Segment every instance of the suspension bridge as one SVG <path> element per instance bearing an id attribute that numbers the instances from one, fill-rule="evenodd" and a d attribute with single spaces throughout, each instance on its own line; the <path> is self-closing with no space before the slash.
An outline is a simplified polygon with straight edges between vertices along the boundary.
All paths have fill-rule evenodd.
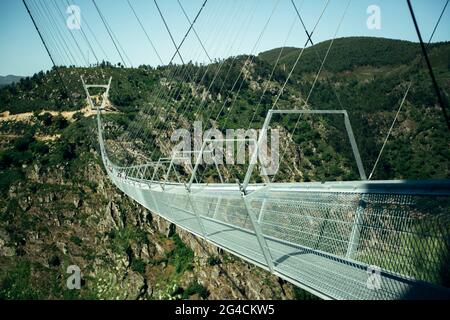
<path id="1" fill-rule="evenodd" d="M 253 146 L 242 180 L 225 181 L 218 164 L 213 163 L 220 181 L 206 181 L 202 159 L 216 140 L 206 139 L 198 151 L 166 154 L 153 160 L 149 159 L 132 164 L 120 165 L 111 157 L 104 118 L 110 92 L 113 88 L 111 77 L 107 83 L 91 83 L 81 76 L 82 85 L 92 110 L 98 110 L 96 118 L 98 141 L 103 164 L 110 179 L 122 192 L 149 210 L 196 236 L 324 299 L 450 299 L 450 290 L 442 280 L 449 268 L 450 223 L 449 208 L 450 180 L 371 180 L 373 172 L 367 177 L 348 115 L 345 110 L 315 110 L 307 103 L 315 85 L 305 99 L 305 109 L 278 109 L 277 103 L 284 90 L 282 86 L 272 107 L 268 110 L 259 139 L 228 139 L 232 144 L 242 142 Z M 332 114 L 342 118 L 360 179 L 355 181 L 305 182 L 278 182 L 263 174 L 260 183 L 256 178 L 261 167 L 257 161 L 263 141 L 261 137 L 269 130 L 274 114 L 317 115 Z M 186 68 L 181 49 L 188 35 L 193 35 L 201 45 L 200 50 L 212 64 L 212 59 L 195 25 L 208 3 L 203 1 L 195 16 L 190 17 L 178 0 L 189 27 L 179 44 L 175 42 L 160 6 L 154 1 L 158 13 L 173 43 L 175 51 L 168 65 L 178 57 L 182 63 L 176 69 L 186 80 L 203 76 L 190 74 Z M 125 67 L 131 64 L 97 3 L 93 2 Z M 42 1 L 24 1 L 39 31 L 31 10 L 38 9 L 35 14 L 48 19 L 56 10 L 46 12 Z M 305 28 L 308 43 L 312 44 L 312 36 L 330 1 L 326 1 L 313 29 L 309 31 Z M 153 49 L 158 52 L 133 5 L 127 1 Z M 159 99 L 176 99 L 178 91 L 171 89 L 155 93 Z M 318 80 L 333 44 L 332 40 L 313 83 Z M 57 34 L 47 42 L 40 32 L 49 54 L 54 59 L 48 42 L 57 42 Z M 300 6 L 292 1 L 294 12 L 303 25 Z M 142 121 L 158 121 L 153 109 Z M 273 11 L 262 26 L 263 34 L 279 1 L 274 1 Z M 429 63 L 426 48 L 417 29 L 424 52 L 424 59 Z M 349 1 L 342 14 L 335 36 L 349 6 Z M 436 86 L 439 101 L 445 114 L 445 105 Z M 101 104 L 95 102 L 93 91 L 101 97 Z M 130 137 L 137 140 L 142 132 L 137 127 L 137 135 Z M 225 116 L 221 107 L 217 117 Z M 401 108 L 409 91 L 409 87 L 400 106 Z M 157 54 L 158 59 L 162 62 L 161 54 Z M 88 37 L 82 36 L 88 45 Z M 240 85 L 236 79 L 236 91 Z M 411 6 L 411 15 L 416 20 Z M 301 59 L 301 52 L 295 63 Z"/>

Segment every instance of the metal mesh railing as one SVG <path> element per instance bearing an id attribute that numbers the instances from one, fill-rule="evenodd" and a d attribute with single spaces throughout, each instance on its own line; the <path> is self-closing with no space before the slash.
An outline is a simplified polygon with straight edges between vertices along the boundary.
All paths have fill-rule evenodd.
<path id="1" fill-rule="evenodd" d="M 394 190 L 387 185 L 367 183 L 368 187 L 354 186 L 349 182 L 343 187 L 330 190 L 326 185 L 313 185 L 311 189 L 304 184 L 290 185 L 255 186 L 245 197 L 237 186 L 223 185 L 193 185 L 190 193 L 184 185 L 168 184 L 163 189 L 159 183 L 122 177 L 113 172 L 109 172 L 114 181 L 123 191 L 146 207 L 179 226 L 246 260 L 258 265 L 324 298 L 343 299 L 384 299 L 435 298 L 450 297 L 449 284 L 450 203 L 449 191 L 445 186 L 437 191 L 424 192 L 410 185 L 405 185 L 404 194 L 400 184 Z"/>

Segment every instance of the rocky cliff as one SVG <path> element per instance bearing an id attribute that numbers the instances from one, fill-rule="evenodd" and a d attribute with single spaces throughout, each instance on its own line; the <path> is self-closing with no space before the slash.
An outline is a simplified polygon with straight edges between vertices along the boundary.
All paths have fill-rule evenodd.
<path id="1" fill-rule="evenodd" d="M 182 230 L 177 230 L 175 226 L 130 200 L 113 186 L 107 177 L 99 161 L 97 151 L 93 148 L 56 167 L 40 165 L 39 161 L 22 166 L 23 178 L 11 184 L 0 202 L 0 281 L 0 297 L 5 298 L 33 298 L 56 299 L 68 298 L 99 299 L 292 299 L 304 293 L 298 289 L 263 270 L 240 260 Z M 67 270 L 68 265 L 80 266 L 82 274 L 82 289 L 71 291 L 66 288 Z"/>

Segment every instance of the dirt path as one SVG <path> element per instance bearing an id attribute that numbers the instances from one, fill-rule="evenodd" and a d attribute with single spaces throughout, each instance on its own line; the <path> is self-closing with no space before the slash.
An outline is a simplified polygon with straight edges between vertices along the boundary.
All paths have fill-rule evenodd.
<path id="1" fill-rule="evenodd" d="M 96 114 L 96 111 L 92 111 L 88 106 L 84 108 L 79 110 L 73 111 L 61 111 L 63 112 L 43 110 L 40 115 L 47 113 L 51 114 L 52 116 L 56 116 L 60 115 L 70 122 L 74 121 L 74 115 L 79 112 L 83 114 L 86 117 Z M 33 112 L 15 114 L 11 114 L 7 111 L 0 114 L 0 121 L 13 121 L 30 122 L 33 116 Z"/>

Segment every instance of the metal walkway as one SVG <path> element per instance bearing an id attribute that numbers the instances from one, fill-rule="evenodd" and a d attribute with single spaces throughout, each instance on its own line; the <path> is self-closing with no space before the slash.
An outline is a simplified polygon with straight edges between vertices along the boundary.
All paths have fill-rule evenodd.
<path id="1" fill-rule="evenodd" d="M 318 183 L 304 183 L 248 184 L 243 192 L 241 184 L 213 184 L 191 183 L 174 183 L 166 181 L 148 180 L 143 172 L 149 169 L 157 170 L 158 163 L 124 168 L 115 166 L 109 159 L 104 145 L 100 110 L 97 115 L 98 137 L 103 161 L 108 174 L 115 185 L 127 195 L 151 211 L 156 213 L 183 229 L 322 298 L 329 299 L 450 299 L 450 290 L 442 285 L 448 278 L 450 243 L 450 181 L 369 181 Z M 107 100 L 109 86 L 106 86 L 103 103 Z M 88 90 L 85 86 L 89 102 L 95 108 Z"/>
<path id="2" fill-rule="evenodd" d="M 105 109 L 111 82 L 107 85 L 83 85 L 91 108 L 97 111 L 98 138 L 103 162 L 110 178 L 124 193 L 144 206 L 180 227 L 324 299 L 381 299 L 450 298 L 450 181 L 366 181 L 366 176 L 347 113 L 343 110 L 297 110 L 311 108 L 312 95 L 323 76 L 333 86 L 324 68 L 351 7 L 351 1 L 327 1 L 312 10 L 292 1 L 286 5 L 277 0 L 269 2 L 267 14 L 256 8 L 262 7 L 261 1 L 218 1 L 214 4 L 202 0 L 202 5 L 191 18 L 181 2 L 177 1 L 183 15 L 175 19 L 185 21 L 189 28 L 170 28 L 157 1 L 154 14 L 161 18 L 160 28 L 152 32 L 167 32 L 166 36 L 159 37 L 156 48 L 142 21 L 147 16 L 140 16 L 131 3 L 127 3 L 157 57 L 164 72 L 149 81 L 161 84 L 151 86 L 153 99 L 141 107 L 129 136 L 132 143 L 139 141 L 149 149 L 158 146 L 154 139 L 148 144 L 149 133 L 140 126 L 150 122 L 155 133 L 166 132 L 165 125 L 185 118 L 187 110 L 197 119 L 217 120 L 226 115 L 223 132 L 231 114 L 239 116 L 236 109 L 244 79 L 259 52 L 268 45 L 263 40 L 274 25 L 277 36 L 285 42 L 269 75 L 255 73 L 258 87 L 267 82 L 260 98 L 254 89 L 256 104 L 248 128 L 252 128 L 264 98 L 268 98 L 270 107 L 258 140 L 245 140 L 256 147 L 242 183 L 225 184 L 218 169 L 221 184 L 203 184 L 198 178 L 199 160 L 209 152 L 207 139 L 198 153 L 195 167 L 182 168 L 190 175 L 189 181 L 181 182 L 173 165 L 175 157 L 126 168 L 113 165 L 105 149 L 100 112 Z M 261 144 L 273 116 L 278 119 L 281 114 L 332 114 L 343 119 L 361 181 L 321 183 L 270 183 L 265 172 L 261 174 L 267 184 L 252 184 L 255 166 Z M 91 1 L 100 20 L 101 34 L 90 28 L 85 16 L 78 18 L 74 9 L 68 10 L 62 1 L 22 1 L 57 73 L 66 94 L 70 96 L 63 78 L 59 72 L 59 66 L 76 66 L 69 74 L 88 75 L 83 68 L 100 68 L 102 78 L 108 56 L 98 39 L 106 30 L 120 61 L 118 65 L 127 68 L 133 64 L 96 1 Z M 319 66 L 308 92 L 301 86 L 292 88 L 299 93 L 295 110 L 278 110 L 289 105 L 291 98 L 280 104 L 290 92 L 287 83 L 301 80 L 292 78 L 300 62 Z M 283 67 L 286 80 L 275 79 L 275 73 L 281 66 L 287 45 L 291 45 L 291 33 L 298 22 L 307 38 L 299 37 L 301 50 L 293 55 L 293 66 Z M 446 108 L 417 23 L 411 1 L 406 0 L 441 109 L 450 128 Z M 409 84 L 384 143 L 388 140 L 414 81 L 423 81 L 423 76 L 417 77 L 412 74 L 398 76 Z M 322 43 L 323 52 L 314 46 L 316 32 L 326 18 L 328 43 Z M 90 88 L 104 90 L 102 106 L 95 106 L 89 93 Z M 220 87 L 220 105 L 210 105 L 207 100 L 213 86 Z M 285 17 L 295 12 L 295 20 L 291 27 L 276 22 L 280 13 Z M 303 54 L 307 47 L 314 48 L 319 65 L 304 59 Z M 419 76 L 422 62 L 414 58 L 411 65 Z M 164 62 L 159 53 L 175 50 L 170 60 Z M 144 89 L 129 77 L 129 81 L 139 96 Z M 162 163 L 169 168 L 162 180 L 157 177 Z M 137 34 L 132 33 L 137 49 L 145 50 Z M 447 2 L 432 30 L 436 30 L 447 7 Z M 192 47 L 188 38 L 193 34 L 200 45 Z M 123 8 L 119 8 L 117 17 L 123 22 Z M 68 24 L 70 19 L 77 31 L 75 36 Z M 193 69 L 184 61 L 204 67 Z M 97 47 L 105 54 L 102 58 L 95 53 Z M 256 42 L 246 32 L 258 34 Z M 90 52 L 98 64 L 89 63 Z M 209 16 L 211 20 L 198 21 L 200 16 Z M 100 75 L 93 72 L 90 79 L 100 79 Z M 65 11 L 74 13 L 66 20 Z M 230 90 L 220 83 L 232 84 Z M 164 107 L 154 107 L 164 100 Z M 333 10 L 338 16 L 327 16 Z M 164 37 L 170 45 L 164 48 Z M 395 93 L 403 87 L 396 84 Z M 291 133 L 298 131 L 297 122 Z M 306 25 L 302 17 L 309 15 Z M 433 41 L 434 31 L 427 42 Z M 378 158 L 383 154 L 384 144 Z"/>
<path id="3" fill-rule="evenodd" d="M 417 270 L 410 269 L 410 274 L 403 274 L 409 269 L 405 263 L 414 258 L 414 246 L 421 247 L 431 255 L 445 248 L 432 247 L 426 248 L 426 243 L 415 242 L 401 248 L 395 245 L 407 241 L 408 224 L 413 224 L 413 218 L 402 217 L 386 208 L 386 214 L 378 216 L 371 225 L 367 223 L 354 224 L 358 210 L 358 198 L 363 195 L 384 198 L 395 205 L 395 199 L 402 201 L 413 196 L 372 193 L 361 193 L 365 185 L 357 189 L 346 184 L 335 187 L 331 184 L 311 185 L 312 191 L 294 186 L 257 189 L 244 199 L 238 190 L 226 190 L 218 186 L 200 186 L 188 195 L 183 186 L 174 185 L 162 190 L 160 186 L 141 181 L 118 178 L 112 171 L 110 175 L 115 184 L 125 193 L 145 207 L 184 229 L 204 239 L 305 289 L 323 298 L 334 299 L 377 299 L 450 298 L 449 290 L 421 280 Z M 374 257 L 385 265 L 386 269 L 380 268 L 380 289 L 371 289 L 367 284 L 369 280 L 368 267 Z M 360 228 L 360 245 L 352 252 L 353 259 L 348 256 L 347 250 L 355 245 L 349 241 L 353 228 Z M 441 221 L 435 218 L 431 225 L 438 228 L 440 223 L 445 223 L 440 231 L 448 232 L 448 216 Z M 428 256 L 421 259 L 425 273 L 432 263 L 439 263 Z M 362 220 L 370 220 L 374 212 L 368 208 L 362 215 Z M 374 247 L 369 243 L 386 232 L 386 241 L 380 240 Z M 436 245 L 445 240 L 434 234 L 429 236 Z M 442 190 L 435 185 L 435 192 L 447 193 L 449 185 L 442 185 Z M 260 245 L 255 229 L 260 229 L 264 239 Z M 392 224 L 391 229 L 379 229 L 378 223 Z M 402 188 L 410 183 L 396 182 L 391 187 Z M 422 193 L 429 193 L 425 184 Z M 374 198 L 371 204 L 378 204 Z M 373 192 L 381 192 L 377 187 Z M 265 251 L 269 254 L 266 261 Z M 333 217 L 324 217 L 328 213 Z"/>

